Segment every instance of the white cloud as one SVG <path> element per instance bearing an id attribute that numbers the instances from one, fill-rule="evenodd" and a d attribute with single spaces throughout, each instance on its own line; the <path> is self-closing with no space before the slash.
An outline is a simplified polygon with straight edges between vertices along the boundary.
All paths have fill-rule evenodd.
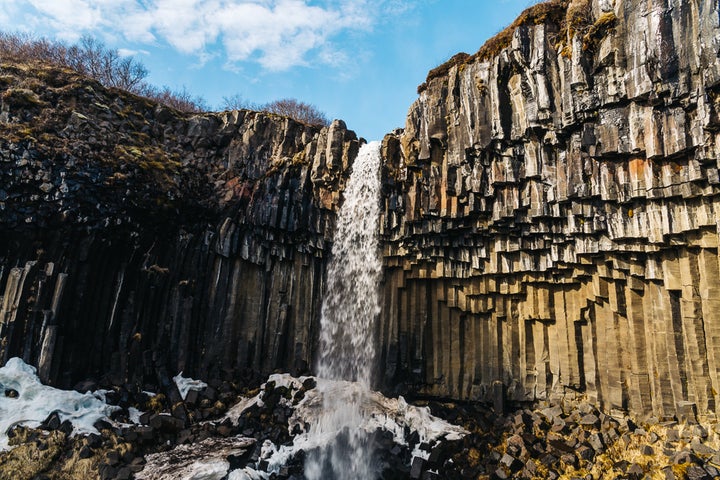
<path id="1" fill-rule="evenodd" d="M 369 30 L 383 15 L 402 13 L 412 2 L 398 0 L 348 0 L 341 2 L 326 0 L 311 2 L 307 0 L 14 0 L 3 0 L 4 6 L 0 6 L 0 28 L 6 28 L 13 23 L 24 25 L 27 31 L 43 26 L 44 33 L 51 34 L 63 39 L 74 40 L 87 33 L 107 38 L 121 37 L 130 42 L 148 43 L 165 42 L 182 53 L 195 55 L 201 60 L 217 54 L 214 50 L 221 47 L 229 65 L 247 61 L 259 62 L 266 70 L 278 71 L 315 62 L 337 66 L 348 59 L 347 53 L 337 47 L 333 39 L 344 32 Z"/>
<path id="2" fill-rule="evenodd" d="M 122 57 L 127 57 L 141 55 L 149 55 L 149 52 L 146 50 L 137 50 L 133 49 L 119 48 L 118 50 L 118 54 Z"/>

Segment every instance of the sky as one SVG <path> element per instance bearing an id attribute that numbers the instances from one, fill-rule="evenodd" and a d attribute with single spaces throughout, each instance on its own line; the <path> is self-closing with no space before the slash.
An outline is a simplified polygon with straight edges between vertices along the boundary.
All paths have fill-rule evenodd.
<path id="1" fill-rule="evenodd" d="M 403 127 L 408 109 L 417 98 L 416 87 L 425 80 L 427 72 L 460 51 L 474 53 L 489 38 L 511 23 L 523 9 L 537 2 L 530 0 L 102 0 L 1 0 L 0 5 L 0 29 L 7 32 L 22 32 L 72 43 L 84 35 L 91 35 L 125 55 L 131 55 L 149 69 L 148 82 L 201 96 L 212 109 L 222 109 L 223 99 L 237 95 L 249 102 L 260 104 L 282 98 L 294 98 L 314 105 L 331 119 L 340 118 L 360 136 L 369 140 L 378 140 L 396 128 Z"/>

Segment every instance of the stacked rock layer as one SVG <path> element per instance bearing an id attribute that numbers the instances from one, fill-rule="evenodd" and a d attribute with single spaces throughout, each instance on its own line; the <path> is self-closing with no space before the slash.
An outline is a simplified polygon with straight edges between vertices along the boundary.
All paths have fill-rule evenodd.
<path id="1" fill-rule="evenodd" d="M 409 388 L 433 395 L 474 400 L 503 396 L 519 400 L 554 398 L 579 391 L 608 410 L 621 409 L 643 415 L 716 418 L 720 388 L 720 283 L 718 249 L 720 210 L 720 61 L 720 12 L 716 1 L 620 0 L 553 2 L 527 11 L 506 34 L 507 42 L 497 53 L 486 58 L 487 46 L 475 56 L 462 55 L 430 75 L 408 117 L 405 130 L 385 137 L 385 212 L 382 224 L 386 269 L 383 331 L 385 378 L 412 378 Z M 561 9 L 560 22 L 540 22 L 539 14 L 552 19 L 554 7 Z"/>

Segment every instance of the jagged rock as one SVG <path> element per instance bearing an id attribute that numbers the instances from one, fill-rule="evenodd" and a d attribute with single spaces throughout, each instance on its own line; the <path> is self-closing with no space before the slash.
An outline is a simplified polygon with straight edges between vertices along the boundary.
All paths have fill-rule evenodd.
<path id="1" fill-rule="evenodd" d="M 425 462 L 424 458 L 418 457 L 414 457 L 412 461 L 410 472 L 410 479 L 420 479 L 424 468 Z"/>
<path id="2" fill-rule="evenodd" d="M 459 56 L 430 73 L 409 113 L 404 131 L 388 135 L 384 141 L 385 210 L 381 229 L 386 266 L 383 317 L 383 362 L 387 384 L 410 378 L 423 394 L 493 402 L 495 383 L 502 380 L 510 400 L 559 399 L 576 390 L 588 395 L 605 410 L 628 410 L 640 416 L 696 421 L 696 417 L 714 419 L 717 413 L 720 289 L 718 221 L 720 140 L 718 136 L 720 69 L 716 60 L 720 35 L 718 3 L 713 0 L 667 2 L 576 0 L 547 2 L 531 9 L 475 56 Z M 576 25 L 569 12 L 579 9 L 590 16 Z"/>
<path id="3" fill-rule="evenodd" d="M 38 366 L 41 379 L 66 387 L 88 377 L 114 384 L 163 384 L 177 371 L 208 378 L 208 371 L 228 378 L 277 370 L 306 372 L 311 363 L 324 281 L 324 265 L 345 180 L 358 149 L 358 139 L 340 120 L 323 129 L 248 110 L 188 116 L 120 91 L 109 91 L 85 77 L 40 64 L 20 65 L 5 62 L 0 67 L 4 79 L 0 93 L 10 91 L 17 85 L 30 84 L 42 102 L 30 109 L 6 94 L 1 101 L 0 144 L 0 232 L 0 360 L 20 355 Z"/>
<path id="4" fill-rule="evenodd" d="M 499 417 L 514 401 L 543 401 L 545 407 L 510 421 L 478 414 L 483 425 L 455 451 L 443 452 L 436 460 L 452 477 L 509 474 L 500 464 L 505 450 L 484 450 L 501 442 L 491 431 L 513 428 L 527 455 L 522 471 L 557 479 L 563 463 L 588 462 L 639 443 L 631 428 L 585 404 L 570 416 L 556 404 L 584 397 L 607 413 L 628 411 L 641 418 L 689 423 L 717 420 L 720 386 L 720 262 L 719 258 L 720 152 L 720 16 L 717 1 L 556 0 L 533 8 L 474 56 L 463 55 L 429 75 L 403 129 L 384 138 L 382 241 L 384 261 L 383 304 L 378 326 L 381 373 L 387 389 L 433 397 L 492 402 Z M 242 111 L 188 116 L 103 87 L 81 76 L 50 68 L 2 63 L 0 134 L 0 360 L 16 355 L 33 361 L 43 379 L 59 385 L 157 385 L 165 390 L 131 436 L 140 446 L 196 442 L 233 432 L 223 426 L 187 432 L 195 419 L 217 418 L 234 395 L 230 382 L 257 383 L 258 374 L 279 369 L 302 372 L 312 366 L 324 281 L 324 269 L 343 187 L 360 141 L 338 120 L 324 130 L 256 112 Z M 265 425 L 250 411 L 238 422 L 238 432 L 282 442 L 289 435 L 279 392 L 269 389 Z M 668 425 L 665 437 L 648 436 L 655 455 L 697 465 L 702 460 L 677 448 L 701 433 Z M 169 371 L 213 378 L 198 398 L 182 403 Z M 34 105 L 20 104 L 12 89 L 31 84 Z M 56 429 L 42 445 L 52 452 L 67 432 Z M 576 24 L 569 12 L 584 6 L 590 16 Z M 122 467 L 104 465 L 98 475 L 118 475 Z M 628 459 L 611 459 L 620 471 L 634 468 Z M 468 415 L 458 408 L 442 410 L 455 420 Z"/>

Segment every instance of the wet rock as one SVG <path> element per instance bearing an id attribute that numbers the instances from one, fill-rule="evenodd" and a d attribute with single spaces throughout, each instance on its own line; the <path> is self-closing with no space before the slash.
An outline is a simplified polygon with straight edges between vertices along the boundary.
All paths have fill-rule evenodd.
<path id="1" fill-rule="evenodd" d="M 118 451 L 116 450 L 109 450 L 105 455 L 106 463 L 109 465 L 113 466 L 117 466 L 120 462 L 120 455 Z"/>
<path id="2" fill-rule="evenodd" d="M 187 405 L 193 406 L 198 403 L 198 402 L 200 398 L 200 392 L 196 390 L 189 390 L 186 395 L 186 397 L 184 401 Z"/>
<path id="3" fill-rule="evenodd" d="M 53 412 L 41 423 L 41 427 L 50 430 L 56 430 L 60 428 L 61 422 L 58 412 Z"/>
<path id="4" fill-rule="evenodd" d="M 128 467 L 121 467 L 117 472 L 116 477 L 115 475 L 115 480 L 129 480 L 134 477 L 133 476 L 133 471 Z"/>
<path id="5" fill-rule="evenodd" d="M 100 474 L 100 480 L 112 480 L 116 478 L 118 473 L 118 468 L 106 464 L 101 465 L 99 470 Z"/>
<path id="6" fill-rule="evenodd" d="M 134 428 L 140 442 L 149 442 L 154 438 L 155 434 L 155 429 L 151 426 L 141 426 Z"/>
<path id="7" fill-rule="evenodd" d="M 420 479 L 425 465 L 425 460 L 420 457 L 414 457 L 412 461 L 410 472 L 410 479 Z"/>
<path id="8" fill-rule="evenodd" d="M 91 448 L 86 445 L 82 447 L 81 448 L 78 454 L 78 458 L 85 459 L 91 457 L 93 454 Z"/>
<path id="9" fill-rule="evenodd" d="M 162 414 L 155 414 L 150 417 L 149 422 L 149 426 L 156 430 L 173 433 L 178 432 L 183 429 L 184 425 L 183 421 L 170 415 Z"/>
<path id="10" fill-rule="evenodd" d="M 74 427 L 70 420 L 66 420 L 62 422 L 58 428 L 58 430 L 62 432 L 68 436 L 73 432 L 74 428 Z"/>
<path id="11" fill-rule="evenodd" d="M 173 417 L 183 422 L 183 424 L 188 424 L 188 414 L 184 404 L 182 403 L 177 403 L 171 408 L 171 413 Z"/>

